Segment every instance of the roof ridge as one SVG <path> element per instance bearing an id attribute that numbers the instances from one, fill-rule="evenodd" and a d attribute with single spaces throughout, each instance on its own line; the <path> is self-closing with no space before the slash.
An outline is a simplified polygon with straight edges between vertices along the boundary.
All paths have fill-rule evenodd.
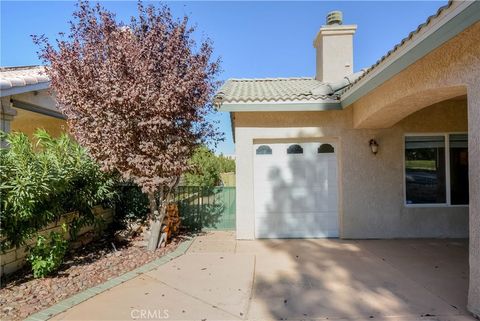
<path id="1" fill-rule="evenodd" d="M 45 67 L 42 65 L 26 65 L 24 66 L 1 66 L 0 68 L 0 72 L 17 71 L 27 70 L 40 69 Z"/>
<path id="2" fill-rule="evenodd" d="M 243 82 L 259 82 L 264 81 L 262 82 L 269 81 L 282 81 L 301 80 L 315 80 L 319 82 L 321 82 L 312 77 L 278 77 L 276 78 L 272 77 L 268 77 L 266 78 L 230 78 L 226 81 Z"/>
<path id="3" fill-rule="evenodd" d="M 431 21 L 441 16 L 445 11 L 451 7 L 454 1 L 452 0 L 448 0 L 448 3 L 438 8 L 436 12 L 428 17 L 424 22 L 417 26 L 417 28 L 409 33 L 408 35 L 403 38 L 396 44 L 386 53 L 381 57 L 373 64 L 365 70 L 363 74 L 347 87 L 343 90 L 342 95 L 348 91 L 354 86 L 362 79 L 368 75 L 371 71 L 375 69 L 386 60 L 395 52 L 402 47 L 407 43 L 427 26 L 429 25 Z"/>

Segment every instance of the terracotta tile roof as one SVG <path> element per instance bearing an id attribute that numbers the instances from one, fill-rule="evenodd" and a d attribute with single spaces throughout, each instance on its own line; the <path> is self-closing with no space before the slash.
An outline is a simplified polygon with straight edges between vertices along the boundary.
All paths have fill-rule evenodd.
<path id="1" fill-rule="evenodd" d="M 384 55 L 375 63 L 371 66 L 365 70 L 364 74 L 355 81 L 349 86 L 344 89 L 340 94 L 342 95 L 346 92 L 362 79 L 384 62 L 390 56 L 399 49 L 408 43 L 419 33 L 426 27 L 430 25 L 432 21 L 436 20 L 439 17 L 448 9 L 452 6 L 453 2 L 452 0 L 449 0 L 447 4 L 439 8 L 436 13 L 428 17 L 425 22 L 419 25 L 415 30 L 411 32 L 390 50 Z"/>
<path id="2" fill-rule="evenodd" d="M 321 94 L 314 94 L 314 90 L 327 85 L 313 78 L 308 78 L 274 78 L 252 79 L 228 79 L 218 91 L 214 98 L 217 103 L 239 103 L 270 102 L 285 102 L 289 101 L 302 102 L 311 102 L 330 99 L 332 97 Z"/>
<path id="3" fill-rule="evenodd" d="M 44 72 L 44 67 L 40 66 L 24 66 L 20 67 L 0 67 L 0 89 L 3 90 L 9 89 L 15 87 L 21 87 L 35 84 L 46 83 L 50 81 L 48 77 Z"/>

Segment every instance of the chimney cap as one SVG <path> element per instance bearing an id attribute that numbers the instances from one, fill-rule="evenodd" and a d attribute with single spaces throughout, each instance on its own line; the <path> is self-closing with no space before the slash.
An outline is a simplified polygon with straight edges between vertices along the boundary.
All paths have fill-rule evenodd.
<path id="1" fill-rule="evenodd" d="M 343 13 L 340 11 L 332 11 L 328 13 L 326 19 L 326 24 L 329 25 L 341 25 L 343 22 Z"/>

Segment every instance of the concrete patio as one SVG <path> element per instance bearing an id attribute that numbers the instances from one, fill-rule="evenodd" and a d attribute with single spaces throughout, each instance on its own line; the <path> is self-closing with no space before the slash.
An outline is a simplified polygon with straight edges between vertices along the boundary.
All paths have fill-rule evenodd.
<path id="1" fill-rule="evenodd" d="M 53 320 L 130 320 L 134 319 L 167 320 L 312 320 L 340 319 L 354 320 L 474 320 L 466 310 L 468 279 L 468 243 L 464 240 L 337 240 L 329 239 L 236 241 L 233 232 L 213 232 L 199 237 L 193 242 L 186 254 L 164 265 L 102 293 L 54 317 Z"/>

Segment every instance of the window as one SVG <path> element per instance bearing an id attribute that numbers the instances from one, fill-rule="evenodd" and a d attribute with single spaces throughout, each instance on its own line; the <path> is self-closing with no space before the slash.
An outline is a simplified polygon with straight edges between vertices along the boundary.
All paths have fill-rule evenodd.
<path id="1" fill-rule="evenodd" d="M 300 145 L 296 144 L 292 145 L 290 145 L 287 150 L 287 154 L 303 154 L 303 149 Z"/>
<path id="2" fill-rule="evenodd" d="M 468 143 L 466 134 L 452 134 L 448 136 L 450 141 L 449 147 L 450 155 L 450 174 L 451 204 L 456 205 L 463 205 L 468 204 L 469 197 L 468 180 L 468 152 L 467 145 Z"/>
<path id="3" fill-rule="evenodd" d="M 467 134 L 448 134 L 444 135 L 418 136 L 405 136 L 405 190 L 406 204 L 430 204 L 463 205 L 468 204 L 468 167 Z"/>
<path id="4" fill-rule="evenodd" d="M 319 148 L 318 149 L 318 153 L 334 153 L 334 147 L 332 145 L 328 144 L 321 144 Z"/>
<path id="5" fill-rule="evenodd" d="M 272 150 L 269 146 L 265 145 L 260 145 L 256 150 L 256 154 L 259 155 L 270 155 L 272 154 Z"/>

